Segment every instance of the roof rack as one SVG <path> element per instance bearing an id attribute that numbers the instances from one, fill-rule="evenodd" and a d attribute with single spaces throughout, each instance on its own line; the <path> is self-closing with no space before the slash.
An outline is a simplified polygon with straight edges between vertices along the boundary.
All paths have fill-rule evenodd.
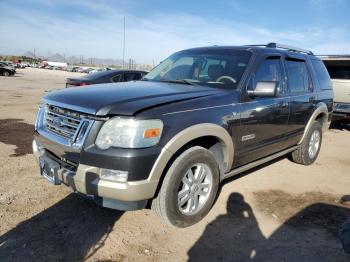
<path id="1" fill-rule="evenodd" d="M 294 52 L 304 53 L 310 55 L 314 55 L 312 51 L 295 47 L 287 45 L 286 45 L 272 42 L 265 45 L 264 44 L 260 45 L 248 45 L 251 46 L 264 47 L 269 48 L 282 49 Z"/>
<path id="2" fill-rule="evenodd" d="M 328 55 L 324 55 L 320 54 L 322 55 L 315 55 L 319 57 L 332 58 L 339 58 L 346 57 L 346 58 L 350 57 L 350 54 L 346 54 L 342 55 L 338 54 Z"/>

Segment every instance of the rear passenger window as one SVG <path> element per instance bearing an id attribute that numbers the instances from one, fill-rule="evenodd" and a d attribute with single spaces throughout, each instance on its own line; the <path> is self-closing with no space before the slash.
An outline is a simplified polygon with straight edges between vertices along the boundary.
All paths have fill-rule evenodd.
<path id="1" fill-rule="evenodd" d="M 311 63 L 316 74 L 317 80 L 319 84 L 321 89 L 325 90 L 326 89 L 332 89 L 332 84 L 329 75 L 325 66 L 323 62 L 319 60 L 311 60 Z"/>
<path id="2" fill-rule="evenodd" d="M 310 91 L 310 82 L 309 75 L 306 64 L 304 61 L 291 60 L 286 60 L 286 67 L 288 79 L 288 86 L 291 93 L 295 93 L 306 92 Z"/>

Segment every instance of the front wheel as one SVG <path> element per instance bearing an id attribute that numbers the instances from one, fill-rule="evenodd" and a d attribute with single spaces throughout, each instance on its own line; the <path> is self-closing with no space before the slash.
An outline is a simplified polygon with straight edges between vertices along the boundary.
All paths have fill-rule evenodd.
<path id="1" fill-rule="evenodd" d="M 11 74 L 7 71 L 4 71 L 3 74 L 3 76 L 7 77 Z"/>
<path id="2" fill-rule="evenodd" d="M 178 157 L 175 160 L 170 167 L 165 176 L 158 196 L 152 202 L 152 209 L 166 222 L 177 227 L 187 227 L 201 220 L 210 210 L 213 204 L 218 191 L 219 181 L 219 169 L 218 164 L 210 151 L 202 147 L 196 146 L 186 150 Z"/>
<path id="3" fill-rule="evenodd" d="M 299 148 L 292 152 L 291 157 L 294 162 L 305 165 L 309 165 L 311 164 L 316 160 L 319 153 L 321 147 L 322 137 L 322 127 L 319 121 L 314 121 L 309 129 L 303 142 L 299 147 Z"/>

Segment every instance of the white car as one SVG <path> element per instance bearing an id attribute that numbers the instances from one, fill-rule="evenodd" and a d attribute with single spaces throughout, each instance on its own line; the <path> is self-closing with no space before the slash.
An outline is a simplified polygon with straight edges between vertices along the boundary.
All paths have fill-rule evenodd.
<path id="1" fill-rule="evenodd" d="M 334 99 L 333 120 L 350 120 L 350 56 L 336 55 L 331 55 L 327 56 L 323 56 L 322 59 L 329 73 L 333 83 Z"/>

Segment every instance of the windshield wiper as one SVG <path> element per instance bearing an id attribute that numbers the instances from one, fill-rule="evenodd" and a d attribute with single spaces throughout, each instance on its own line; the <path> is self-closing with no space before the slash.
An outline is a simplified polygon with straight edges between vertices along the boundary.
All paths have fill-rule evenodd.
<path id="1" fill-rule="evenodd" d="M 164 79 L 160 80 L 161 82 L 174 83 L 185 84 L 195 86 L 197 86 L 196 82 L 200 82 L 199 81 L 187 79 L 173 79 L 165 80 L 167 79 Z"/>

